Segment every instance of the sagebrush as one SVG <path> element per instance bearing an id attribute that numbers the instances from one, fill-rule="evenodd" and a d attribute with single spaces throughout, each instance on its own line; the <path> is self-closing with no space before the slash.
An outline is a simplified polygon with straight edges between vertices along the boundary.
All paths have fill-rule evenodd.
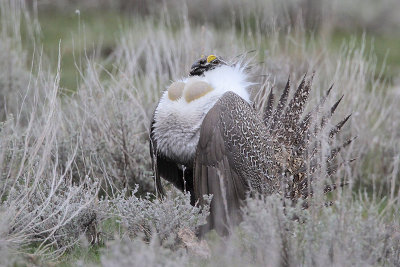
<path id="1" fill-rule="evenodd" d="M 219 16 L 186 1 L 182 13 L 167 6 L 133 18 L 129 27 L 123 28 L 112 54 L 104 60 L 95 52 L 84 55 L 78 65 L 77 89 L 59 87 L 62 57 L 54 70 L 50 67 L 49 58 L 42 52 L 35 10 L 23 1 L 1 0 L 0 119 L 0 263 L 8 265 L 18 262 L 29 262 L 31 256 L 54 260 L 67 254 L 85 238 L 95 246 L 101 246 L 99 263 L 105 266 L 124 265 L 145 261 L 150 265 L 314 265 L 329 264 L 342 266 L 359 265 L 400 265 L 399 171 L 400 153 L 400 97 L 396 81 L 385 80 L 374 53 L 350 40 L 343 43 L 338 51 L 329 50 L 329 36 L 334 28 L 346 27 L 356 21 L 372 31 L 388 31 L 393 26 L 382 27 L 375 22 L 382 12 L 372 12 L 373 16 L 364 18 L 356 12 L 342 13 L 343 1 L 334 1 L 332 10 L 320 6 L 325 12 L 343 14 L 326 19 L 321 17 L 315 35 L 308 34 L 316 22 L 291 17 L 296 8 L 286 8 L 313 1 L 257 2 L 246 7 L 242 13 L 236 13 L 238 2 L 217 1 L 210 6 Z M 334 178 L 345 178 L 350 184 L 328 196 L 333 205 L 325 208 L 320 201 L 324 196 L 316 196 L 308 210 L 301 210 L 301 204 L 291 208 L 276 195 L 267 198 L 249 199 L 243 209 L 244 219 L 229 238 L 222 238 L 213 233 L 205 238 L 206 245 L 192 235 L 186 240 L 179 230 L 184 229 L 194 233 L 209 211 L 190 205 L 189 197 L 171 189 L 165 200 L 156 199 L 154 189 L 148 145 L 149 119 L 162 92 L 170 82 L 186 75 L 193 60 L 202 54 L 213 53 L 229 58 L 256 50 L 246 57 L 256 65 L 252 68 L 253 96 L 264 85 L 281 90 L 289 75 L 295 83 L 306 73 L 316 72 L 311 99 L 315 103 L 333 83 L 331 102 L 345 95 L 337 113 L 337 119 L 353 114 L 337 143 L 343 142 L 350 136 L 357 136 L 357 140 L 339 154 L 343 160 L 357 159 L 340 170 Z M 396 20 L 387 15 L 385 25 L 397 26 Z M 193 10 L 201 10 L 211 17 L 193 15 Z M 269 15 L 275 10 L 282 10 L 285 17 Z M 222 9 L 228 8 L 229 12 L 218 13 L 217 4 Z M 119 226 L 111 227 L 104 223 L 110 220 Z M 361 8 L 370 10 L 369 4 L 360 3 Z M 225 27 L 217 27 L 220 21 Z"/>

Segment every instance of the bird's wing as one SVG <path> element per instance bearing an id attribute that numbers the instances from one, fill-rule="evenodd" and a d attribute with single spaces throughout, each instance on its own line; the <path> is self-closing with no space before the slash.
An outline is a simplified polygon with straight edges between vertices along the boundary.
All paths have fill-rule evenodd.
<path id="1" fill-rule="evenodd" d="M 257 180 L 261 183 L 264 178 L 262 167 L 263 163 L 259 155 L 263 153 L 261 146 L 262 141 L 256 139 L 260 138 L 261 131 L 266 131 L 265 126 L 247 102 L 232 92 L 226 92 L 217 102 L 204 118 L 200 131 L 200 139 L 197 148 L 194 164 L 194 188 L 195 198 L 202 204 L 202 196 L 206 194 L 212 194 L 210 214 L 207 225 L 201 231 L 206 232 L 211 229 L 223 234 L 227 233 L 230 225 L 234 225 L 240 221 L 240 205 L 245 199 L 250 187 L 257 184 Z"/>
<path id="2" fill-rule="evenodd" d="M 161 153 L 157 149 L 157 142 L 154 136 L 154 115 L 153 118 L 150 129 L 150 153 L 152 161 L 152 166 L 154 174 L 156 190 L 157 194 L 164 195 L 164 190 L 161 181 L 161 177 L 175 185 L 179 189 L 183 191 L 186 187 L 188 191 L 192 191 L 193 186 L 192 183 L 192 169 L 181 170 L 176 163 Z M 192 197 L 192 202 L 194 202 L 193 192 L 191 192 Z M 184 176 L 187 183 L 185 187 Z"/>

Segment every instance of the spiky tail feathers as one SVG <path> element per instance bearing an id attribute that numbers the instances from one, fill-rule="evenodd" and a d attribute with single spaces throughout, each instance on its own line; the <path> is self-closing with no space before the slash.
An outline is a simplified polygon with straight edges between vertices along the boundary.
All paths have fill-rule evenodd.
<path id="1" fill-rule="evenodd" d="M 329 130 L 327 126 L 331 124 L 332 117 L 343 96 L 336 101 L 332 107 L 326 109 L 326 101 L 332 90 L 332 85 L 311 111 L 305 114 L 304 110 L 308 101 L 314 74 L 309 78 L 305 75 L 296 90 L 292 94 L 290 77 L 277 103 L 275 105 L 275 95 L 272 88 L 266 97 L 255 96 L 261 100 L 255 106 L 261 115 L 268 130 L 267 135 L 273 145 L 274 157 L 274 162 L 270 170 L 269 175 L 276 178 L 277 186 L 286 197 L 296 202 L 299 199 L 305 199 L 313 195 L 313 185 L 317 180 L 324 183 L 322 191 L 326 193 L 334 190 L 339 186 L 343 186 L 347 182 L 343 181 L 333 185 L 329 178 L 333 176 L 339 168 L 348 162 L 338 160 L 337 156 L 342 149 L 350 144 L 355 139 L 351 139 L 338 146 L 334 146 L 334 140 L 351 115 L 347 116 Z"/>

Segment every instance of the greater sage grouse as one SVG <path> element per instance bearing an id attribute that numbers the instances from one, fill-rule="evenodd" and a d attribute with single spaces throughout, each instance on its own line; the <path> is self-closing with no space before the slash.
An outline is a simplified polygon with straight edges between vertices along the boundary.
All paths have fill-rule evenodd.
<path id="1" fill-rule="evenodd" d="M 248 195 L 253 193 L 264 194 L 281 193 L 285 197 L 294 200 L 307 197 L 313 193 L 310 184 L 319 166 L 323 162 L 325 175 L 330 175 L 335 172 L 338 163 L 334 159 L 342 146 L 332 149 L 323 161 L 318 157 L 321 143 L 313 138 L 324 132 L 328 142 L 338 133 L 349 116 L 327 131 L 323 131 L 340 101 L 340 99 L 325 113 L 321 110 L 330 89 L 311 112 L 302 115 L 310 92 L 312 77 L 306 81 L 306 74 L 298 87 L 290 98 L 290 79 L 288 82 L 276 106 L 272 89 L 261 106 L 252 103 L 247 89 L 250 85 L 246 68 L 239 62 L 229 64 L 217 56 L 211 55 L 200 59 L 192 65 L 189 77 L 172 83 L 162 96 L 155 111 L 151 124 L 150 137 L 150 148 L 157 191 L 161 196 L 164 192 L 160 177 L 170 182 L 182 191 L 190 192 L 192 204 L 203 203 L 203 194 L 213 194 L 207 226 L 202 229 L 202 233 L 213 229 L 222 234 L 228 233 L 231 226 L 241 221 L 240 206 Z M 325 191 L 333 190 L 336 185 L 326 185 Z"/>

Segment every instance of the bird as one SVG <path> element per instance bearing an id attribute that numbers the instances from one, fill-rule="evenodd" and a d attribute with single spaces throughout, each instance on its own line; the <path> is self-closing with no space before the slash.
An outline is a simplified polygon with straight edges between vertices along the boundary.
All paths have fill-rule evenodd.
<path id="1" fill-rule="evenodd" d="M 313 190 L 310 183 L 322 165 L 326 166 L 326 177 L 333 175 L 340 165 L 335 159 L 340 150 L 351 143 L 352 139 L 337 147 L 332 148 L 323 164 L 314 151 L 321 151 L 321 140 L 315 139 L 323 133 L 329 140 L 336 136 L 351 116 L 346 117 L 328 131 L 322 131 L 331 119 L 343 96 L 326 112 L 320 111 L 332 89 L 332 85 L 313 110 L 303 115 L 310 91 L 313 77 L 307 79 L 305 74 L 296 91 L 291 94 L 291 82 L 289 78 L 278 102 L 275 104 L 275 95 L 272 87 L 267 97 L 261 97 L 262 101 L 253 101 L 248 88 L 254 84 L 250 81 L 247 65 L 241 60 L 225 61 L 221 56 L 209 55 L 200 58 L 192 65 L 188 76 L 171 83 L 162 95 L 152 117 L 149 136 L 150 142 L 150 150 L 157 194 L 161 196 L 165 194 L 161 178 L 171 183 L 181 191 L 190 193 L 191 205 L 205 205 L 204 195 L 212 195 L 207 223 L 199 229 L 201 236 L 213 229 L 221 235 L 228 235 L 233 227 L 242 221 L 241 209 L 247 197 L 257 194 L 266 195 L 277 193 L 294 201 L 312 196 Z M 337 188 L 338 184 L 327 184 L 323 191 L 328 192 Z"/>

